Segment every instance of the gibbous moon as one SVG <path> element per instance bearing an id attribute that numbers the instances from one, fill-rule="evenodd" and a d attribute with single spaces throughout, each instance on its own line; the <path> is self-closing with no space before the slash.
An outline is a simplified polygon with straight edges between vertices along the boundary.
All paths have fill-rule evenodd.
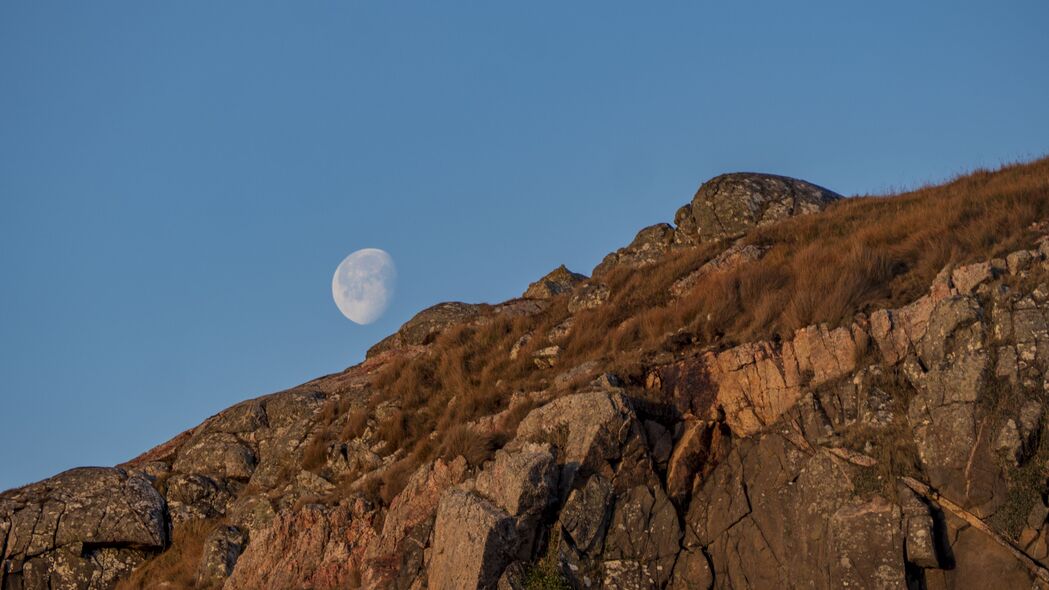
<path id="1" fill-rule="evenodd" d="M 339 264 L 332 279 L 332 293 L 334 301 L 344 316 L 357 324 L 369 324 L 375 321 L 385 312 L 393 295 L 396 279 L 396 270 L 392 257 L 382 249 L 366 248 L 352 253 Z"/>

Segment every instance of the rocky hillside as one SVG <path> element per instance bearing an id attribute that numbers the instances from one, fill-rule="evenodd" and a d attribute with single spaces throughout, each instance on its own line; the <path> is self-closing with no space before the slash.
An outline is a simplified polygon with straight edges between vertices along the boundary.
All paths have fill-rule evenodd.
<path id="1" fill-rule="evenodd" d="M 847 198 L 805 181 L 762 174 L 727 174 L 706 182 L 670 223 L 642 229 L 632 243 L 607 256 L 588 277 L 561 267 L 529 285 L 521 298 L 496 304 L 442 303 L 423 311 L 370 350 L 366 362 L 297 387 L 238 404 L 118 467 L 76 469 L 0 495 L 0 589 L 89 588 L 432 588 L 1049 588 L 1049 160 L 1039 160 L 896 196 Z"/>

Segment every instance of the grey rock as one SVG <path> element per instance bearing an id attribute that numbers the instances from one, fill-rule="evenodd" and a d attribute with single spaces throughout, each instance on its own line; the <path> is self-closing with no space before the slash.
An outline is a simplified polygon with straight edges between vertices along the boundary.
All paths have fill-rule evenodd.
<path id="1" fill-rule="evenodd" d="M 754 227 L 774 222 L 792 216 L 818 212 L 830 203 L 841 198 L 838 194 L 808 182 L 781 176 L 751 173 L 735 173 L 718 176 L 708 181 L 699 188 L 691 203 L 692 218 L 700 241 L 722 240 L 737 237 Z"/>
<path id="2" fill-rule="evenodd" d="M 634 572 L 640 582 L 639 587 L 662 588 L 669 579 L 680 544 L 681 532 L 675 509 L 661 488 L 657 486 L 653 489 L 638 485 L 616 501 L 605 543 L 604 560 L 615 562 L 621 562 L 616 566 Z M 610 579 L 606 574 L 606 581 Z"/>
<path id="3" fill-rule="evenodd" d="M 229 520 L 236 525 L 252 533 L 259 531 L 267 527 L 273 520 L 276 515 L 272 502 L 264 494 L 255 494 L 253 495 L 243 495 L 237 499 L 228 512 Z"/>
<path id="4" fill-rule="evenodd" d="M 252 449 L 235 435 L 224 432 L 211 432 L 205 431 L 193 437 L 180 448 L 172 469 L 177 472 L 188 473 L 201 473 L 219 477 L 226 477 L 236 479 L 249 479 L 256 468 L 256 456 Z"/>
<path id="5" fill-rule="evenodd" d="M 897 488 L 898 501 L 902 511 L 904 520 L 903 526 L 905 555 L 908 562 L 923 568 L 936 568 L 940 566 L 935 543 L 934 521 L 927 505 L 912 491 L 901 483 Z"/>
<path id="6" fill-rule="evenodd" d="M 666 223 L 662 223 L 644 228 L 637 234 L 632 242 L 627 246 L 607 255 L 594 269 L 592 274 L 596 277 L 606 274 L 616 267 L 640 268 L 651 264 L 659 260 L 673 244 L 675 232 L 673 227 Z"/>
<path id="7" fill-rule="evenodd" d="M 166 496 L 169 510 L 173 523 L 179 523 L 197 519 L 214 518 L 225 514 L 237 491 L 224 479 L 216 480 L 203 474 L 176 474 L 168 478 Z"/>
<path id="8" fill-rule="evenodd" d="M 584 275 L 572 272 L 562 265 L 532 284 L 531 283 L 522 296 L 526 298 L 539 299 L 548 299 L 571 291 L 578 285 L 588 278 Z"/>
<path id="9" fill-rule="evenodd" d="M 567 537 L 572 548 L 584 555 L 596 556 L 601 551 L 610 512 L 612 496 L 612 487 L 610 482 L 599 474 L 589 478 L 583 486 L 571 492 L 559 518 L 560 528 Z"/>
<path id="10" fill-rule="evenodd" d="M 248 537 L 246 532 L 235 526 L 221 525 L 214 529 L 205 539 L 200 563 L 197 570 L 196 581 L 198 588 L 219 588 L 231 574 L 238 559 L 247 544 Z"/>
<path id="11" fill-rule="evenodd" d="M 125 574 L 144 560 L 149 554 L 166 546 L 168 540 L 164 500 L 145 477 L 117 468 L 91 468 L 72 469 L 44 481 L 0 494 L 0 552 L 0 587 L 33 590 L 53 587 L 87 589 L 111 587 L 117 576 Z"/>
<path id="12" fill-rule="evenodd" d="M 610 470 L 609 461 L 616 460 L 621 456 L 627 437 L 641 435 L 634 412 L 620 394 L 601 391 L 594 391 L 561 397 L 529 413 L 518 426 L 517 437 L 519 441 L 546 442 L 558 450 L 557 461 L 562 467 L 559 496 L 563 500 L 572 486 L 577 473 L 584 475 Z"/>
<path id="13" fill-rule="evenodd" d="M 585 310 L 594 309 L 604 304 L 610 298 L 610 290 L 606 285 L 599 283 L 587 283 L 575 291 L 569 301 L 568 306 L 568 311 L 573 314 Z"/>

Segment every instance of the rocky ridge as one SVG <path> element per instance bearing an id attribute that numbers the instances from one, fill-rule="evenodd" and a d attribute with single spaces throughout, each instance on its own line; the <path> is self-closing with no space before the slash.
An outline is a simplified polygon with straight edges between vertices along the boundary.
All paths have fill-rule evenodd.
<path id="1" fill-rule="evenodd" d="M 581 588 L 921 587 L 926 588 L 1045 587 L 1049 582 L 1048 437 L 1044 436 L 1049 360 L 1049 239 L 999 258 L 942 270 L 924 295 L 899 307 L 857 314 L 846 326 L 811 325 L 784 338 L 720 347 L 687 347 L 648 363 L 640 380 L 625 381 L 599 365 L 560 367 L 561 347 L 574 328 L 560 324 L 517 349 L 535 357 L 535 367 L 558 374 L 543 390 L 516 393 L 503 410 L 466 426 L 493 433 L 518 410 L 525 415 L 490 459 L 474 466 L 461 456 L 424 461 L 387 503 L 366 492 L 370 480 L 398 467 L 406 452 L 389 446 L 376 431 L 398 409 L 396 401 L 378 403 L 348 440 L 323 440 L 320 427 L 332 403 L 351 409 L 335 423 L 345 424 L 375 394 L 373 382 L 385 366 L 425 352 L 441 332 L 453 326 L 540 314 L 561 297 L 572 314 L 606 305 L 610 287 L 602 281 L 614 268 L 644 269 L 672 251 L 699 243 L 724 242 L 722 253 L 672 284 L 670 297 L 686 297 L 704 276 L 760 259 L 762 249 L 733 241 L 750 229 L 795 215 L 816 213 L 838 196 L 809 183 L 772 175 L 725 175 L 706 183 L 670 225 L 655 226 L 598 265 L 591 280 L 561 268 L 529 287 L 524 298 L 492 306 L 444 303 L 424 311 L 370 351 L 365 363 L 287 391 L 243 402 L 118 468 L 84 468 L 0 495 L 0 588 L 108 588 L 169 546 L 173 530 L 190 522 L 215 521 L 194 568 L 197 587 L 533 588 L 545 583 Z M 322 449 L 321 468 L 306 468 L 310 448 Z"/>

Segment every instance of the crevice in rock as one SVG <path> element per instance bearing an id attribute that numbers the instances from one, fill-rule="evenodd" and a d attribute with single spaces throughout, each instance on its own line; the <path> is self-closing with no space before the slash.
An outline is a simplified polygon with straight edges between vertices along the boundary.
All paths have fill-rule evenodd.
<path id="1" fill-rule="evenodd" d="M 1024 551 L 996 532 L 981 519 L 932 488 L 926 484 L 905 475 L 899 479 L 913 491 L 933 503 L 950 512 L 984 534 L 1011 554 L 1027 568 L 1031 573 L 1045 584 L 1049 584 L 1049 571 L 1030 556 Z"/>

